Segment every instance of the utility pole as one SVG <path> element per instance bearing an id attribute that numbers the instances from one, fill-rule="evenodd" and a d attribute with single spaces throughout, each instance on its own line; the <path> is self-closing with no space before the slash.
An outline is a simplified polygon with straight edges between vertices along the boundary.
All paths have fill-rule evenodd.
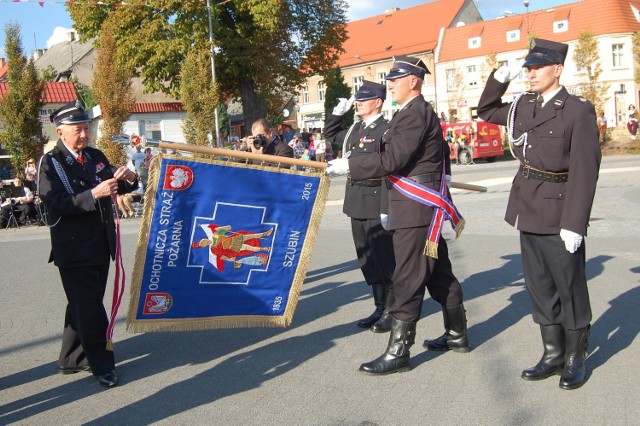
<path id="1" fill-rule="evenodd" d="M 215 71 L 215 62 L 214 55 L 215 53 L 213 41 L 213 31 L 212 22 L 211 7 L 210 0 L 207 0 L 208 21 L 209 27 L 209 37 L 210 45 L 211 63 L 212 83 L 215 87 L 216 80 Z M 214 114 L 215 127 L 216 143 L 218 147 L 222 147 L 223 145 L 220 140 L 219 124 L 218 119 L 218 108 L 216 107 Z M 209 146 L 213 145 L 210 141 Z"/>

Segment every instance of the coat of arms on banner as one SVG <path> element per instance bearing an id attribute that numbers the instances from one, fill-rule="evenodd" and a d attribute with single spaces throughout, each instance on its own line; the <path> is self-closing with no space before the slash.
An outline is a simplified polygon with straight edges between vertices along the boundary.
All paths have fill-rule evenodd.
<path id="1" fill-rule="evenodd" d="M 291 322 L 308 265 L 328 190 L 328 181 L 323 172 L 308 172 L 228 162 L 160 156 L 152 164 L 144 204 L 144 212 L 132 281 L 131 300 L 127 322 L 132 331 L 153 331 L 262 326 L 287 326 Z"/>

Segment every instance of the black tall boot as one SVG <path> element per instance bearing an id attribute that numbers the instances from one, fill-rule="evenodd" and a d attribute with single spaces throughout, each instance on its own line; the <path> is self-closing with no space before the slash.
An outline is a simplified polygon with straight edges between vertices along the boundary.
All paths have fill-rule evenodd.
<path id="1" fill-rule="evenodd" d="M 379 320 L 371 326 L 371 331 L 375 333 L 382 333 L 389 332 L 391 329 L 392 316 L 388 313 L 391 306 L 395 301 L 395 295 L 393 287 L 388 287 L 386 293 L 385 304 L 385 308 L 383 314 Z"/>
<path id="2" fill-rule="evenodd" d="M 371 285 L 373 295 L 374 303 L 376 307 L 375 311 L 368 317 L 357 322 L 357 326 L 361 328 L 369 328 L 379 320 L 383 314 L 385 297 L 386 290 L 384 285 L 379 283 Z"/>
<path id="3" fill-rule="evenodd" d="M 430 350 L 443 351 L 452 350 L 456 352 L 468 352 L 470 351 L 467 333 L 467 323 L 465 311 L 463 304 L 450 308 L 443 307 L 442 310 L 444 319 L 445 333 L 437 339 L 424 341 L 423 346 Z"/>
<path id="4" fill-rule="evenodd" d="M 540 328 L 544 350 L 542 357 L 538 363 L 533 367 L 522 371 L 521 377 L 526 380 L 539 380 L 547 378 L 555 374 L 559 374 L 563 369 L 565 362 L 565 337 L 564 326 L 557 324 L 551 325 L 540 325 Z"/>
<path id="5" fill-rule="evenodd" d="M 588 345 L 588 338 L 590 326 L 577 330 L 564 330 L 566 342 L 565 363 L 559 384 L 560 389 L 570 390 L 581 387 L 584 383 L 586 375 L 586 370 L 584 362 L 587 355 Z"/>
<path id="6" fill-rule="evenodd" d="M 384 375 L 399 372 L 407 371 L 411 369 L 410 362 L 410 354 L 409 349 L 415 343 L 416 326 L 416 322 L 404 322 L 392 317 L 391 331 L 387 348 L 384 354 L 372 361 L 361 365 L 359 370 L 365 373 L 373 375 Z"/>

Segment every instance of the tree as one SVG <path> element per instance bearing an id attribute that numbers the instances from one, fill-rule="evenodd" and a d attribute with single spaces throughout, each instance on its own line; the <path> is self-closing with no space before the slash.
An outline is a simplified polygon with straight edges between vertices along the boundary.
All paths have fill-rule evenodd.
<path id="1" fill-rule="evenodd" d="M 458 109 L 464 99 L 464 93 L 467 85 L 463 74 L 459 67 L 456 67 L 451 69 L 447 70 L 447 83 L 449 115 L 449 121 L 454 122 L 460 119 Z"/>
<path id="2" fill-rule="evenodd" d="M 55 82 L 57 74 L 57 73 L 56 69 L 51 65 L 49 65 L 42 70 L 41 71 L 41 77 L 42 81 L 47 82 Z"/>
<path id="3" fill-rule="evenodd" d="M 97 142 L 98 147 L 103 150 L 111 163 L 115 165 L 124 165 L 127 161 L 127 154 L 123 145 L 110 141 L 107 137 L 123 133 L 123 124 L 129 117 L 135 105 L 131 83 L 132 70 L 118 55 L 114 33 L 115 21 L 107 20 L 103 26 L 103 30 L 97 42 L 96 68 L 93 78 L 93 93 L 96 101 L 100 106 L 102 121 L 101 128 L 102 136 Z"/>
<path id="4" fill-rule="evenodd" d="M 597 112 L 602 110 L 604 104 L 608 98 L 606 95 L 609 89 L 609 85 L 599 82 L 600 75 L 602 74 L 602 70 L 598 50 L 598 43 L 589 30 L 584 30 L 579 35 L 573 58 L 579 71 L 582 71 L 580 87 L 582 96 L 592 103 Z"/>
<path id="5" fill-rule="evenodd" d="M 208 138 L 215 130 L 215 110 L 219 99 L 216 88 L 213 86 L 210 68 L 210 53 L 204 46 L 199 49 L 191 48 L 182 66 L 181 77 L 181 99 L 187 113 L 183 126 L 186 142 L 192 144 L 205 146 L 209 144 Z M 220 145 L 221 140 L 215 142 Z"/>
<path id="6" fill-rule="evenodd" d="M 481 66 L 481 77 L 483 82 L 486 83 L 487 79 L 492 71 L 499 68 L 499 64 L 497 58 L 497 54 L 494 52 L 492 52 L 488 54 L 487 53 L 485 62 Z"/>
<path id="7" fill-rule="evenodd" d="M 634 60 L 635 64 L 640 63 L 640 32 L 633 33 L 632 42 L 632 48 Z M 634 66 L 635 71 L 634 72 L 634 82 L 640 84 L 640 68 Z"/>
<path id="8" fill-rule="evenodd" d="M 345 83 L 340 67 L 336 67 L 328 72 L 325 77 L 324 80 L 326 86 L 324 107 L 325 113 L 325 117 L 329 116 L 338 102 L 338 98 L 350 98 L 352 95 L 350 87 Z M 349 127 L 354 121 L 354 110 L 352 109 L 343 115 L 342 124 L 343 128 Z"/>
<path id="9" fill-rule="evenodd" d="M 219 133 L 223 140 L 227 140 L 231 133 L 230 122 L 230 118 L 228 114 L 228 108 L 226 103 L 220 102 L 218 105 L 218 119 Z"/>
<path id="10" fill-rule="evenodd" d="M 212 8 L 216 72 L 216 78 L 224 98 L 241 98 L 246 123 L 250 123 L 265 116 L 269 112 L 276 114 L 284 94 L 294 92 L 308 76 L 325 72 L 333 67 L 343 49 L 342 44 L 347 38 L 344 0 L 230 0 L 215 3 Z M 119 3 L 103 4 L 70 2 L 67 7 L 83 39 L 97 36 L 105 19 L 112 16 L 119 24 L 116 35 L 119 48 L 128 63 L 142 78 L 147 90 L 165 92 L 177 97 L 180 93 L 180 67 L 192 47 L 208 46 L 208 32 L 207 11 L 203 1 L 147 0 L 144 7 L 119 7 Z"/>
<path id="11" fill-rule="evenodd" d="M 37 158 L 42 151 L 42 147 L 47 141 L 43 134 L 40 119 L 40 113 L 44 104 L 43 98 L 44 86 L 32 59 L 27 60 L 23 53 L 22 43 L 19 24 L 10 23 L 5 26 L 5 49 L 7 56 L 9 89 L 0 103 L 0 120 L 4 128 L 0 133 L 0 142 L 7 150 L 11 157 L 11 162 L 16 170 L 21 170 L 29 158 Z"/>

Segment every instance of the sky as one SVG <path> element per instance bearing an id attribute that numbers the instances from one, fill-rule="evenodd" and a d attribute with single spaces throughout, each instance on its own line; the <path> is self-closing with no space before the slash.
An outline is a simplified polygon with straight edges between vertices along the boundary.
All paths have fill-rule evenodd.
<path id="1" fill-rule="evenodd" d="M 63 0 L 52 0 L 43 2 L 43 7 L 38 1 L 26 0 L 0 0 L 0 57 L 5 57 L 5 25 L 10 22 L 19 23 L 21 27 L 22 43 L 24 52 L 29 55 L 36 48 L 40 49 L 47 48 L 65 39 L 67 31 L 73 27 L 73 23 L 65 7 Z M 348 20 L 357 20 L 380 14 L 386 10 L 398 7 L 402 9 L 430 2 L 429 0 L 347 0 L 349 7 L 347 14 Z M 515 14 L 527 13 L 522 0 L 474 0 L 484 20 L 488 20 L 505 15 L 505 11 Z M 529 11 L 544 9 L 580 0 L 529 0 Z"/>

